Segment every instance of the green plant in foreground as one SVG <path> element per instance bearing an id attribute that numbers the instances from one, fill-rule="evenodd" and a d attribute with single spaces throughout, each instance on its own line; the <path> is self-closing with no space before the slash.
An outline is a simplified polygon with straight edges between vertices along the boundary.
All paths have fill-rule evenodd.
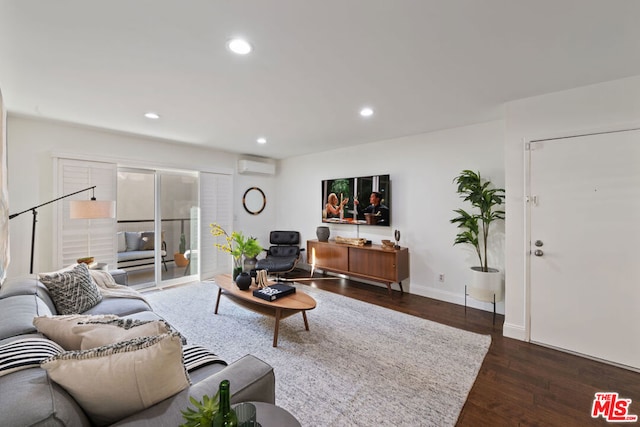
<path id="1" fill-rule="evenodd" d="M 191 396 L 190 401 L 195 407 L 195 409 L 188 407 L 185 411 L 181 411 L 183 417 L 186 421 L 186 423 L 180 425 L 180 427 L 212 427 L 213 419 L 219 407 L 219 392 L 212 398 L 204 394 L 202 403 Z"/>

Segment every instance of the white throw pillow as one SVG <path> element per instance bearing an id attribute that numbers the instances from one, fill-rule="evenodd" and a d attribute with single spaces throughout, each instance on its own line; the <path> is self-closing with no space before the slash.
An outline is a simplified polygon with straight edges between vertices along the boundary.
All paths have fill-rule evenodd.
<path id="1" fill-rule="evenodd" d="M 179 334 L 173 333 L 150 337 L 140 338 L 94 349 L 74 352 L 66 352 L 43 361 L 41 367 L 47 370 L 50 378 L 64 388 L 79 404 L 94 424 L 99 426 L 108 425 L 151 406 L 181 391 L 190 385 L 190 380 L 183 364 L 181 339 Z"/>
<path id="2" fill-rule="evenodd" d="M 66 350 L 80 350 L 81 346 L 81 342 L 83 337 L 73 332 L 72 328 L 80 323 L 101 320 L 113 320 L 118 319 L 118 316 L 112 315 L 84 315 L 75 314 L 71 315 L 45 316 L 34 317 L 33 324 L 38 331 L 43 334 Z"/>
<path id="3" fill-rule="evenodd" d="M 126 250 L 126 244 L 125 233 L 123 232 L 117 232 L 117 252 L 125 252 Z"/>

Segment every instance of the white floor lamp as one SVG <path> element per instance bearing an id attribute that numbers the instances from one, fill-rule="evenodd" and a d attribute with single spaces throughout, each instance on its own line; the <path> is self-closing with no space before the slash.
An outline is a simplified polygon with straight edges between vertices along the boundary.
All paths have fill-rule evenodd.
<path id="1" fill-rule="evenodd" d="M 95 197 L 95 185 L 57 198 L 25 210 L 21 212 L 9 215 L 10 220 L 24 213 L 31 211 L 33 216 L 31 242 L 30 273 L 31 275 L 33 272 L 35 237 L 35 232 L 37 220 L 37 209 L 41 207 L 86 191 L 92 190 L 92 196 L 90 200 L 72 200 L 70 203 L 70 219 L 88 219 L 115 218 L 115 201 L 97 201 Z"/>

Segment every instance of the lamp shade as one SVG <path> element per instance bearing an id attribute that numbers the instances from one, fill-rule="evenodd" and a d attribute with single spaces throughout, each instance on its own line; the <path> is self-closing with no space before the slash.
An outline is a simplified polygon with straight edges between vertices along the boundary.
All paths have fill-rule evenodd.
<path id="1" fill-rule="evenodd" d="M 115 218 L 115 201 L 82 200 L 72 200 L 70 203 L 70 219 L 92 219 Z"/>

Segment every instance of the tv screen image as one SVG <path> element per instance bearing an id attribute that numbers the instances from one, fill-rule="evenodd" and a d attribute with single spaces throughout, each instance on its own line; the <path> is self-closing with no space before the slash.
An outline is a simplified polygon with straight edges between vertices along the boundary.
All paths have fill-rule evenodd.
<path id="1" fill-rule="evenodd" d="M 328 223 L 353 224 L 362 225 L 390 226 L 391 218 L 390 177 L 387 173 L 386 175 L 378 175 L 322 180 L 322 223 Z"/>

